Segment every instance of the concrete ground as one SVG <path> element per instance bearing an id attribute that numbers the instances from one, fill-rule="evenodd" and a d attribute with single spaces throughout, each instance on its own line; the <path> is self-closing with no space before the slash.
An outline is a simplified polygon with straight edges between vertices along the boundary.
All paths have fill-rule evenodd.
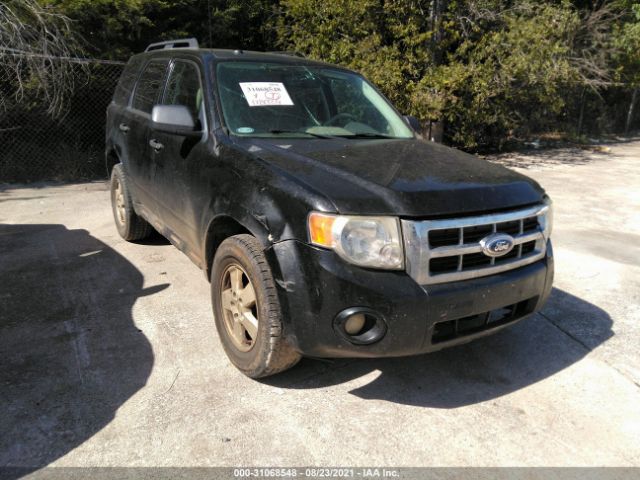
<path id="1" fill-rule="evenodd" d="M 291 372 L 259 382 L 246 378 L 230 365 L 218 340 L 211 312 L 208 284 L 199 270 L 181 253 L 158 236 L 143 244 L 126 243 L 118 237 L 112 221 L 107 188 L 104 183 L 28 187 L 6 186 L 0 190 L 0 466 L 60 466 L 299 466 L 303 465 L 394 466 L 640 466 L 640 142 L 615 144 L 610 153 L 569 150 L 541 152 L 519 158 L 525 172 L 541 182 L 556 202 L 554 235 L 557 273 L 554 293 L 544 312 L 492 337 L 439 353 L 405 359 L 320 361 L 304 360 Z M 502 155 L 497 161 L 513 165 L 514 158 Z"/>

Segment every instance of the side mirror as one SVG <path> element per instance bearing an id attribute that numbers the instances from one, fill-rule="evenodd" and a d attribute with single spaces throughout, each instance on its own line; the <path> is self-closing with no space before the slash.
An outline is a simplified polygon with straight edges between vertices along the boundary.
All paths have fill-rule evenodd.
<path id="1" fill-rule="evenodd" d="M 198 136 L 203 135 L 201 131 L 196 130 L 196 126 L 195 121 L 191 113 L 187 107 L 183 105 L 154 105 L 151 116 L 152 122 L 151 128 L 160 132 L 184 136 Z"/>
<path id="2" fill-rule="evenodd" d="M 403 117 L 406 123 L 417 133 L 421 133 L 421 127 L 420 123 L 416 117 L 410 115 L 406 115 Z"/>

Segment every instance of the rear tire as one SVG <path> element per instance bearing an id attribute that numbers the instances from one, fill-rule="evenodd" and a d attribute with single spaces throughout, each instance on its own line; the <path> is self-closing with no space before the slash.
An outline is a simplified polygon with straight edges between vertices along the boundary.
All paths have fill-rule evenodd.
<path id="1" fill-rule="evenodd" d="M 228 357 L 234 366 L 250 378 L 259 378 L 275 374 L 291 368 L 300 360 L 301 356 L 284 338 L 283 331 L 282 314 L 272 274 L 264 255 L 262 246 L 254 236 L 242 234 L 227 238 L 217 250 L 213 263 L 211 277 L 211 292 L 216 325 L 222 345 Z"/>
<path id="2" fill-rule="evenodd" d="M 110 186 L 112 209 L 117 230 L 120 235 L 124 240 L 131 241 L 140 240 L 148 237 L 153 230 L 150 224 L 135 212 L 128 182 L 123 166 L 119 163 L 114 166 L 112 170 Z"/>

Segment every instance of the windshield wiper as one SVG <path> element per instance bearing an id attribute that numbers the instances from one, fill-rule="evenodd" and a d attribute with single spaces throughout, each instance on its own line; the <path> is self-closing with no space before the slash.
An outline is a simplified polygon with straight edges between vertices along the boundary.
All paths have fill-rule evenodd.
<path id="1" fill-rule="evenodd" d="M 379 133 L 367 132 L 356 133 L 347 135 L 328 135 L 315 133 L 299 130 L 273 129 L 268 132 L 274 134 L 302 134 L 324 139 L 359 139 L 363 138 L 374 139 L 394 139 L 398 137 L 395 137 Z"/>
<path id="2" fill-rule="evenodd" d="M 362 138 L 381 139 L 394 139 L 398 137 L 396 137 L 378 133 L 366 132 L 362 132 L 360 133 L 355 133 L 352 135 L 340 135 L 339 138 L 356 139 Z"/>
<path id="3" fill-rule="evenodd" d="M 269 133 L 276 134 L 302 134 L 312 136 L 317 138 L 321 138 L 326 139 L 337 138 L 334 136 L 323 135 L 304 131 L 296 130 L 274 129 L 270 130 L 269 129 Z"/>

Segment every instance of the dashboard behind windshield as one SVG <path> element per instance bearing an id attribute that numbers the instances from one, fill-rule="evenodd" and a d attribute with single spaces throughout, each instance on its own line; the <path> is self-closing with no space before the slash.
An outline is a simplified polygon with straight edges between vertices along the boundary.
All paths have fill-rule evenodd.
<path id="1" fill-rule="evenodd" d="M 260 62 L 222 62 L 217 65 L 216 75 L 222 111 L 227 128 L 233 135 L 268 137 L 329 137 L 412 138 L 413 134 L 404 121 L 381 95 L 361 76 L 341 70 L 321 67 Z"/>

